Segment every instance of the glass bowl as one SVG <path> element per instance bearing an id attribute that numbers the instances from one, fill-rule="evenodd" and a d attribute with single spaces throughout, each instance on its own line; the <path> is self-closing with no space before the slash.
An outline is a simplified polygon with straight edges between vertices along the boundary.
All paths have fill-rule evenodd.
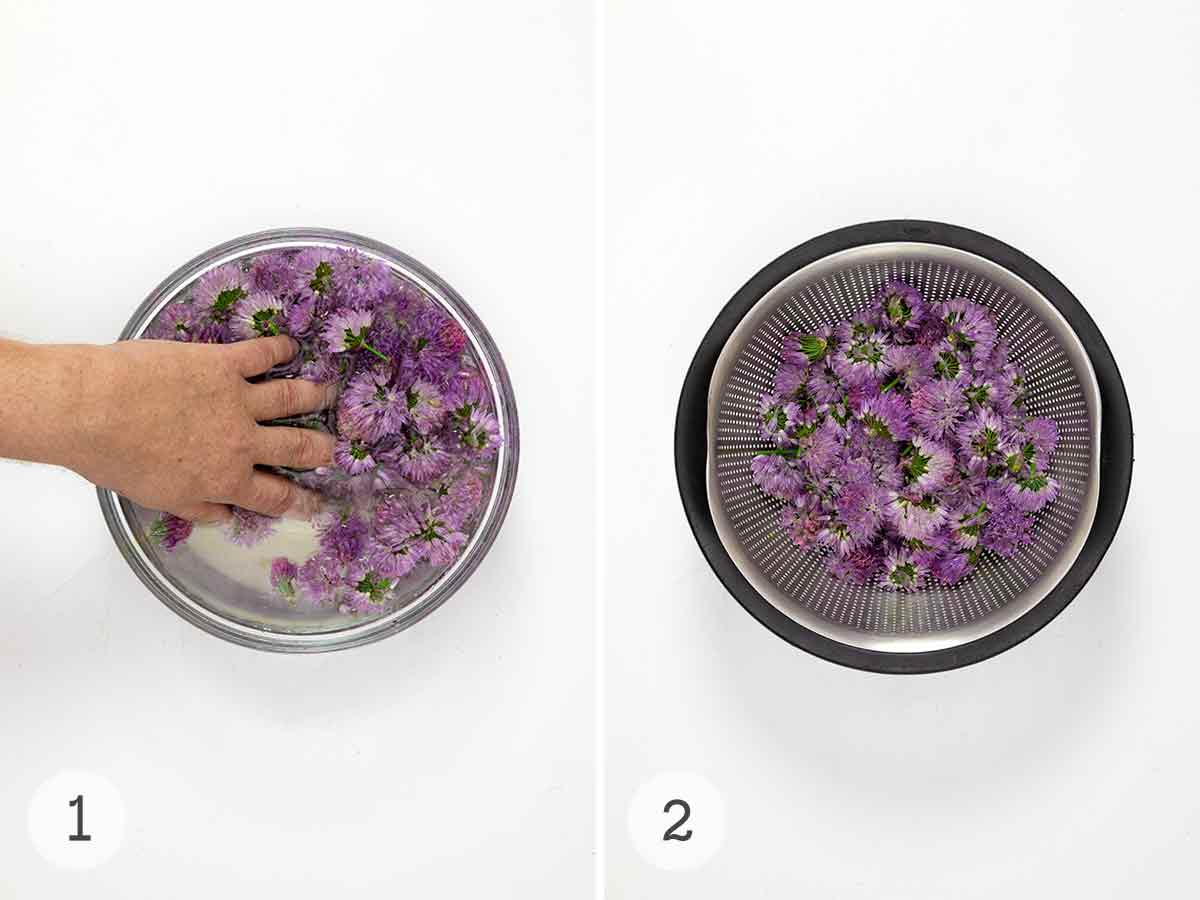
<path id="1" fill-rule="evenodd" d="M 491 390 L 502 443 L 485 477 L 483 501 L 467 542 L 456 559 L 442 570 L 422 564 L 395 585 L 388 600 L 370 614 L 347 614 L 330 605 L 289 601 L 269 588 L 270 560 L 277 555 L 304 556 L 316 544 L 311 523 L 280 520 L 273 535 L 255 547 L 241 547 L 223 539 L 217 526 L 197 526 L 186 543 L 167 553 L 148 533 L 158 514 L 102 488 L 98 492 L 102 512 L 118 549 L 144 584 L 171 609 L 203 630 L 245 647 L 282 652 L 318 652 L 351 647 L 381 639 L 419 621 L 448 599 L 468 578 L 489 550 L 504 520 L 514 488 L 519 452 L 518 422 L 512 387 L 500 353 L 479 318 L 454 289 L 424 265 L 395 249 L 362 236 L 319 228 L 288 228 L 255 233 L 226 242 L 191 260 L 166 278 L 137 309 L 119 336 L 121 340 L 140 338 L 169 303 L 186 293 L 200 276 L 219 266 L 248 259 L 265 252 L 308 248 L 351 249 L 380 261 L 422 293 L 461 326 L 468 338 L 466 350 Z"/>

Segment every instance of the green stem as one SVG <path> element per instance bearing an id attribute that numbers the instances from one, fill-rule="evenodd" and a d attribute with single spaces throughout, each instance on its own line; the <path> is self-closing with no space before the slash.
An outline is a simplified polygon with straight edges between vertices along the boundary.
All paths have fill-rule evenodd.
<path id="1" fill-rule="evenodd" d="M 361 341 L 360 346 L 373 354 L 385 362 L 391 363 L 390 358 L 382 353 L 367 342 L 365 341 Z"/>

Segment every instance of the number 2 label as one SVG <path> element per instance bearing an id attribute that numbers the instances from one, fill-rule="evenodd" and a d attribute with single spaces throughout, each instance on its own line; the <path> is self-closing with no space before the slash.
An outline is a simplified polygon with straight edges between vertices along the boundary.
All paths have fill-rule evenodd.
<path id="1" fill-rule="evenodd" d="M 663 808 L 663 813 L 669 813 L 675 806 L 682 810 L 682 816 L 663 833 L 663 841 L 686 841 L 692 838 L 692 831 L 690 827 L 684 834 L 676 831 L 687 822 L 691 814 L 690 805 L 682 799 L 672 799 Z"/>

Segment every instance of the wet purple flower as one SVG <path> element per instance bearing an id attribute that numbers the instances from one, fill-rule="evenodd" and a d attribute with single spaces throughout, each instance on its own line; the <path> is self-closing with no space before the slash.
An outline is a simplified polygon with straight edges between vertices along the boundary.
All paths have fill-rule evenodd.
<path id="1" fill-rule="evenodd" d="M 894 394 L 878 394 L 869 398 L 863 403 L 858 415 L 864 427 L 871 436 L 893 441 L 904 441 L 910 437 L 912 412 L 908 404 L 901 396 Z"/>
<path id="2" fill-rule="evenodd" d="M 889 552 L 883 562 L 882 570 L 878 577 L 880 586 L 887 590 L 902 591 L 914 591 L 924 588 L 928 570 L 914 556 L 911 552 L 903 550 Z"/>
<path id="3" fill-rule="evenodd" d="M 298 568 L 297 581 L 306 595 L 317 602 L 328 603 L 334 600 L 337 592 L 343 581 L 343 564 L 329 553 L 319 552 L 311 557 Z"/>
<path id="4" fill-rule="evenodd" d="M 424 485 L 446 474 L 454 464 L 455 459 L 449 452 L 441 440 L 435 436 L 423 438 L 416 438 L 399 447 L 389 455 L 388 461 L 395 465 L 404 478 L 417 485 Z"/>
<path id="5" fill-rule="evenodd" d="M 258 291 L 243 298 L 236 303 L 230 321 L 231 332 L 238 338 L 249 339 L 287 333 L 287 327 L 284 315 L 284 302 L 266 292 Z"/>
<path id="6" fill-rule="evenodd" d="M 274 532 L 276 519 L 236 506 L 231 506 L 232 517 L 225 527 L 228 538 L 235 543 L 247 547 L 251 547 L 259 543 Z"/>
<path id="7" fill-rule="evenodd" d="M 333 265 L 337 255 L 335 251 L 324 248 L 305 248 L 298 253 L 294 260 L 295 276 L 299 285 L 321 297 L 326 297 L 332 293 L 333 283 Z"/>
<path id="8" fill-rule="evenodd" d="M 295 597 L 295 581 L 299 571 L 297 566 L 285 557 L 277 557 L 272 561 L 270 573 L 270 582 L 273 588 L 281 595 L 289 599 Z"/>
<path id="9" fill-rule="evenodd" d="M 473 454 L 480 456 L 492 455 L 501 442 L 499 423 L 495 415 L 490 412 L 476 411 L 458 428 L 459 444 Z"/>
<path id="10" fill-rule="evenodd" d="M 202 318 L 218 323 L 227 323 L 231 316 L 235 305 L 249 294 L 251 285 L 249 275 L 243 271 L 237 263 L 230 263 L 218 267 L 200 276 L 192 290 L 193 303 Z"/>
<path id="11" fill-rule="evenodd" d="M 461 352 L 462 343 L 459 337 L 461 329 L 446 316 L 431 306 L 427 306 L 409 319 L 405 352 L 402 357 L 402 366 L 407 376 L 440 384 L 445 382 L 457 369 L 457 360 Z"/>
<path id="12" fill-rule="evenodd" d="M 419 380 L 412 383 L 405 391 L 408 422 L 422 434 L 429 434 L 441 424 L 445 412 L 442 394 L 435 385 Z"/>
<path id="13" fill-rule="evenodd" d="M 860 382 L 868 378 L 882 378 L 892 370 L 886 354 L 890 345 L 885 335 L 874 330 L 860 335 L 849 325 L 839 326 L 837 336 L 839 343 L 831 356 L 831 362 L 834 372 L 841 378 L 851 382 Z"/>
<path id="14" fill-rule="evenodd" d="M 370 310 L 346 309 L 335 313 L 330 317 L 322 332 L 323 337 L 332 353 L 350 352 L 362 349 L 376 356 L 385 362 L 391 362 L 388 357 L 371 344 L 371 331 L 374 315 Z"/>
<path id="15" fill-rule="evenodd" d="M 167 552 L 173 551 L 177 546 L 185 542 L 191 535 L 194 523 L 168 513 L 163 512 L 154 522 L 149 529 L 149 538 Z"/>
<path id="16" fill-rule="evenodd" d="M 398 434 L 409 421 L 409 411 L 406 393 L 390 381 L 387 375 L 368 371 L 352 379 L 338 400 L 338 417 L 339 429 L 344 436 L 369 442 L 375 442 L 389 435 Z"/>
<path id="17" fill-rule="evenodd" d="M 819 502 L 812 495 L 800 495 L 795 503 L 786 505 L 782 510 L 780 516 L 780 524 L 793 543 L 802 550 L 811 548 L 817 545 L 819 536 L 826 526 L 828 518 L 820 512 Z"/>
<path id="18" fill-rule="evenodd" d="M 276 296 L 280 296 L 291 293 L 297 286 L 297 274 L 288 255 L 282 252 L 270 252 L 257 257 L 249 264 L 251 288 L 258 291 L 264 291 Z"/>
<path id="19" fill-rule="evenodd" d="M 947 480 L 954 468 L 954 458 L 950 449 L 944 445 L 919 434 L 913 437 L 907 448 L 901 451 L 901 467 L 904 472 L 906 481 L 915 485 L 923 491 L 931 491 L 941 487 Z"/>
<path id="20" fill-rule="evenodd" d="M 1004 422 L 993 412 L 986 407 L 978 410 L 958 427 L 957 436 L 964 453 L 970 458 L 987 460 L 999 452 L 1005 433 Z"/>
<path id="21" fill-rule="evenodd" d="M 193 339 L 193 333 L 197 330 L 196 311 L 192 302 L 175 302 L 164 308 L 157 316 L 147 332 L 147 338 L 188 342 Z"/>
<path id="22" fill-rule="evenodd" d="M 319 545 L 324 553 L 343 563 L 348 563 L 360 557 L 365 550 L 369 531 L 367 523 L 352 513 L 326 513 L 319 517 L 315 522 Z"/>
<path id="23" fill-rule="evenodd" d="M 940 439 L 955 431 L 966 413 L 967 405 L 960 385 L 954 381 L 944 380 L 934 380 L 924 385 L 915 392 L 911 401 L 911 411 L 914 424 L 925 433 L 936 439 Z"/>
<path id="24" fill-rule="evenodd" d="M 947 511 L 933 495 L 925 495 L 916 500 L 892 490 L 889 495 L 889 502 L 885 508 L 885 514 L 889 521 L 901 536 L 909 539 L 924 540 L 933 535 L 947 520 Z"/>
<path id="25" fill-rule="evenodd" d="M 839 518 L 846 526 L 855 542 L 860 545 L 874 538 L 879 531 L 884 515 L 884 511 L 889 499 L 887 491 L 872 481 L 859 479 L 844 486 L 836 499 L 836 507 Z"/>
<path id="26" fill-rule="evenodd" d="M 968 553 L 955 551 L 939 554 L 935 559 L 931 568 L 932 575 L 939 581 L 948 585 L 955 585 L 974 570 Z"/>
<path id="27" fill-rule="evenodd" d="M 827 565 L 830 572 L 837 579 L 863 585 L 870 583 L 875 579 L 882 569 L 882 559 L 873 550 L 861 547 L 850 551 L 847 555 L 830 554 Z"/>
<path id="28" fill-rule="evenodd" d="M 965 299 L 955 299 L 934 305 L 935 309 L 946 327 L 946 340 L 953 349 L 967 351 L 975 355 L 987 357 L 991 355 L 996 340 L 996 330 L 994 322 L 985 307 Z"/>
<path id="29" fill-rule="evenodd" d="M 330 262 L 330 281 L 339 301 L 348 306 L 361 309 L 374 308 L 376 298 L 389 292 L 393 276 L 386 265 L 378 260 L 353 250 L 348 252 L 336 254 Z"/>
<path id="30" fill-rule="evenodd" d="M 751 473 L 756 484 L 768 494 L 783 500 L 793 500 L 800 495 L 804 488 L 804 473 L 796 462 L 779 455 L 760 455 L 751 460 Z"/>
<path id="31" fill-rule="evenodd" d="M 375 468 L 376 464 L 370 445 L 360 440 L 354 439 L 342 439 L 335 444 L 334 455 L 334 462 L 351 475 L 357 475 Z"/>
<path id="32" fill-rule="evenodd" d="M 886 283 L 877 296 L 876 303 L 880 306 L 883 321 L 893 329 L 911 335 L 919 330 L 926 313 L 926 305 L 921 295 L 915 288 L 899 280 L 894 280 Z"/>

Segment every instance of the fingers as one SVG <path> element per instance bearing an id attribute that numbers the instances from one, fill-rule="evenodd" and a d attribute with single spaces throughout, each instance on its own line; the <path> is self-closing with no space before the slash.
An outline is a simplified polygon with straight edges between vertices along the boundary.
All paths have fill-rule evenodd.
<path id="1" fill-rule="evenodd" d="M 258 426 L 256 431 L 255 452 L 254 460 L 257 464 L 278 466 L 296 469 L 311 469 L 332 464 L 335 441 L 331 435 L 313 429 L 279 426 Z"/>
<path id="2" fill-rule="evenodd" d="M 173 511 L 174 515 L 195 523 L 218 523 L 228 521 L 232 515 L 227 505 L 207 502 L 200 502 L 185 506 Z"/>
<path id="3" fill-rule="evenodd" d="M 284 335 L 270 337 L 258 338 L 226 345 L 233 359 L 235 368 L 243 377 L 247 378 L 264 373 L 273 367 L 287 362 L 293 358 L 299 350 L 299 345 L 293 338 Z"/>
<path id="4" fill-rule="evenodd" d="M 301 488 L 288 479 L 256 470 L 249 480 L 232 502 L 239 506 L 269 516 L 308 519 L 320 509 L 320 500 L 317 495 Z"/>
<path id="5" fill-rule="evenodd" d="M 248 386 L 248 407 L 256 421 L 265 421 L 318 411 L 330 405 L 336 397 L 336 386 L 318 384 L 302 379 L 282 378 Z"/>

